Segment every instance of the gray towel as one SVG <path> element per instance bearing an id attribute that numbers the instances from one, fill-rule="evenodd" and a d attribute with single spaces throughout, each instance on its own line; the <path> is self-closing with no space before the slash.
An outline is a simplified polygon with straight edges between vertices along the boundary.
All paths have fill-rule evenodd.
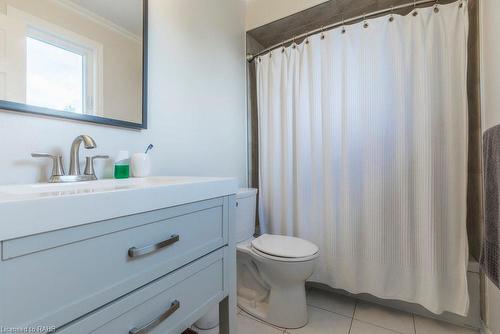
<path id="1" fill-rule="evenodd" d="M 485 131 L 483 138 L 484 178 L 485 200 L 485 224 L 483 245 L 482 249 L 480 262 L 483 269 L 487 276 L 500 288 L 500 277 L 499 273 L 500 269 L 500 183 L 500 124 Z"/>

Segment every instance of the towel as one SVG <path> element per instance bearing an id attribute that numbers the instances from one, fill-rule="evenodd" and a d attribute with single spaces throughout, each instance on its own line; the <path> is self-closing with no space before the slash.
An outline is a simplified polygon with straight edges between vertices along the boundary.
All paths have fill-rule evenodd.
<path id="1" fill-rule="evenodd" d="M 481 266 L 486 274 L 495 285 L 500 288 L 500 274 L 499 276 L 500 254 L 500 124 L 485 131 L 483 138 L 484 177 L 485 205 L 485 224 L 483 245 L 480 260 Z"/>

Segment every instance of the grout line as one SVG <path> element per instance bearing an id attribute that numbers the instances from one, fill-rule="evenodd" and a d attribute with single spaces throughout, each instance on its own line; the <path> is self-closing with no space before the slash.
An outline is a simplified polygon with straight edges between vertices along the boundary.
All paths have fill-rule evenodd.
<path id="1" fill-rule="evenodd" d="M 262 324 L 266 326 L 279 331 L 283 331 L 283 333 L 288 329 L 272 325 L 260 319 L 259 319 L 252 315 L 246 312 L 242 309 L 241 308 L 240 315 L 254 321 Z"/>
<path id="2" fill-rule="evenodd" d="M 350 316 L 343 314 L 330 310 L 320 307 L 313 305 L 309 305 L 309 304 L 306 306 L 311 307 L 320 310 L 328 312 L 342 317 L 349 318 L 353 318 L 353 316 Z"/>
<path id="3" fill-rule="evenodd" d="M 349 318 L 353 318 L 354 314 L 354 310 L 351 316 L 347 315 L 336 312 L 319 306 L 312 304 L 308 301 L 306 303 L 308 307 L 312 307 L 318 309 L 332 313 L 340 316 Z M 356 305 L 358 301 L 356 298 L 349 297 L 345 296 L 348 298 L 353 300 L 356 308 Z M 338 294 L 332 293 L 332 295 L 336 295 Z"/>
<path id="4" fill-rule="evenodd" d="M 352 314 L 351 318 L 352 317 L 354 320 L 355 313 L 358 305 L 360 301 L 359 299 L 353 298 L 354 300 L 354 308 Z"/>
<path id="5" fill-rule="evenodd" d="M 416 334 L 416 327 L 415 314 L 412 314 L 413 323 L 414 329 L 414 333 Z"/>
<path id="6" fill-rule="evenodd" d="M 385 330 L 391 332 L 399 334 L 405 334 L 396 330 L 386 327 L 370 322 L 364 320 L 356 319 L 355 320 L 371 326 L 380 328 Z"/>
<path id="7" fill-rule="evenodd" d="M 352 314 L 351 321 L 348 333 L 349 334 L 351 333 L 353 323 L 354 319 L 354 317 L 356 310 L 358 302 L 358 300 L 355 300 L 355 302 L 354 309 Z"/>
<path id="8" fill-rule="evenodd" d="M 353 319 L 377 327 L 396 333 L 404 334 L 392 328 L 386 327 L 382 325 L 377 324 L 370 321 L 365 320 L 358 318 L 356 318 L 355 313 L 353 315 Z M 414 314 L 397 309 L 395 309 L 395 310 L 405 314 L 411 315 L 413 324 L 414 332 L 416 334 L 416 330 Z M 367 302 L 370 304 L 384 308 L 389 308 L 387 307 L 379 304 Z"/>

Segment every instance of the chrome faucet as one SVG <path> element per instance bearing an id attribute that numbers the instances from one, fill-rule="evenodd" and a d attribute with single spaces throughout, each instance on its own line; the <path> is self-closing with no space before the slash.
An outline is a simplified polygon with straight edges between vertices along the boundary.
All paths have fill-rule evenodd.
<path id="1" fill-rule="evenodd" d="M 59 155 L 55 156 L 44 153 L 32 153 L 32 157 L 38 158 L 43 157 L 53 159 L 53 164 L 52 174 L 49 180 L 50 183 L 58 183 L 73 182 L 97 180 L 94 170 L 93 163 L 95 159 L 107 159 L 110 157 L 105 155 L 100 155 L 86 158 L 85 173 L 82 176 L 80 169 L 79 151 L 82 141 L 86 149 L 92 149 L 97 147 L 95 142 L 89 135 L 81 135 L 75 138 L 71 146 L 70 159 L 70 165 L 69 174 L 65 175 L 62 165 L 62 157 Z"/>
<path id="2" fill-rule="evenodd" d="M 86 135 L 81 135 L 76 137 L 73 142 L 71 146 L 70 159 L 70 164 L 69 175 L 81 175 L 80 168 L 79 151 L 81 143 L 83 142 L 86 149 L 92 149 L 97 147 L 95 142 L 90 136 Z"/>

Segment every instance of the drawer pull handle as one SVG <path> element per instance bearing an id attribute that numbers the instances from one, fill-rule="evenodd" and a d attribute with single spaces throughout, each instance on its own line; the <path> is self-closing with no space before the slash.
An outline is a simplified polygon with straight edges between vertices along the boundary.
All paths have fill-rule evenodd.
<path id="1" fill-rule="evenodd" d="M 178 241 L 179 241 L 179 235 L 175 234 L 168 239 L 155 244 L 148 245 L 140 248 L 133 247 L 129 248 L 128 253 L 129 257 L 133 258 L 136 257 L 142 256 L 153 252 L 171 245 Z"/>
<path id="2" fill-rule="evenodd" d="M 180 303 L 177 299 L 171 304 L 170 308 L 157 318 L 142 326 L 138 328 L 134 328 L 129 331 L 129 334 L 144 334 L 148 332 L 172 315 L 172 314 L 180 308 Z"/>

